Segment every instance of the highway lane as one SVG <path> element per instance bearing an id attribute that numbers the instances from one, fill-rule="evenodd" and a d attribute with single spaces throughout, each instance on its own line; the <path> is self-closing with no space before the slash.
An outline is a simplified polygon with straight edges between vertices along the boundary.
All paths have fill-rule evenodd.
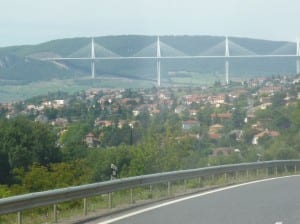
<path id="1" fill-rule="evenodd" d="M 141 210 L 137 210 L 127 214 L 119 216 L 111 217 L 110 220 L 95 222 L 101 224 L 113 223 L 116 224 L 164 224 L 168 223 L 173 224 L 261 224 L 293 224 L 300 223 L 300 176 L 292 176 L 290 177 L 278 178 L 244 184 L 237 186 L 232 186 L 225 188 L 199 194 L 168 202 Z"/>

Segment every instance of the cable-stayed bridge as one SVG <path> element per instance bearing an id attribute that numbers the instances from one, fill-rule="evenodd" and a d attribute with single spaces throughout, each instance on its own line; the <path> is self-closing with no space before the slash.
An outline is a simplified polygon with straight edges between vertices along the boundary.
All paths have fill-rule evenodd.
<path id="1" fill-rule="evenodd" d="M 95 65 L 96 61 L 119 60 L 152 60 L 156 61 L 157 69 L 156 67 L 157 77 L 157 86 L 161 86 L 161 62 L 165 60 L 177 60 L 208 59 L 220 59 L 224 60 L 225 80 L 228 85 L 230 78 L 230 70 L 230 59 L 235 59 L 242 58 L 246 59 L 255 58 L 259 59 L 268 58 L 288 58 L 295 59 L 296 63 L 296 73 L 300 75 L 300 42 L 298 38 L 296 42 L 285 42 L 279 47 L 267 54 L 259 54 L 235 42 L 230 38 L 226 37 L 220 42 L 194 55 L 187 54 L 184 52 L 160 40 L 160 37 L 157 37 L 156 41 L 140 50 L 132 55 L 128 56 L 122 56 L 99 44 L 94 41 L 92 37 L 90 43 L 66 57 L 52 57 L 42 58 L 42 60 L 53 61 L 60 61 L 79 60 L 90 61 L 91 65 L 91 74 L 92 78 L 95 78 Z M 86 57 L 82 57 L 82 55 L 87 55 Z"/>

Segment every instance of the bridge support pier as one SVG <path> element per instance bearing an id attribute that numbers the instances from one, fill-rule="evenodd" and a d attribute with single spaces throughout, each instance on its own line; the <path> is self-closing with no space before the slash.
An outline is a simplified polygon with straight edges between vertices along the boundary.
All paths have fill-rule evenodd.
<path id="1" fill-rule="evenodd" d="M 296 64 L 296 75 L 299 75 L 300 73 L 300 42 L 299 38 L 297 38 L 296 47 L 296 57 L 297 55 Z"/>
<path id="2" fill-rule="evenodd" d="M 91 62 L 91 69 L 92 77 L 94 80 L 95 76 L 95 62 L 93 59 Z"/>
<path id="3" fill-rule="evenodd" d="M 226 83 L 228 86 L 229 82 L 229 62 L 227 59 L 225 62 L 225 73 Z"/>
<path id="4" fill-rule="evenodd" d="M 157 86 L 160 87 L 161 82 L 160 77 L 161 79 L 160 75 L 161 77 L 161 62 L 160 57 L 161 59 L 161 55 L 160 40 L 158 35 L 157 40 L 157 57 L 156 55 L 157 59 Z"/>
<path id="5" fill-rule="evenodd" d="M 229 48 L 229 41 L 227 35 L 225 38 L 225 58 L 226 56 L 225 67 L 226 81 L 226 85 L 230 84 L 229 83 L 229 59 L 230 55 Z"/>
<path id="6" fill-rule="evenodd" d="M 157 60 L 157 86 L 160 87 L 161 83 L 160 83 L 161 69 L 161 64 L 160 60 Z"/>
<path id="7" fill-rule="evenodd" d="M 92 37 L 91 44 L 91 71 L 92 75 L 91 73 L 93 80 L 95 77 L 95 51 L 94 44 L 94 40 Z"/>

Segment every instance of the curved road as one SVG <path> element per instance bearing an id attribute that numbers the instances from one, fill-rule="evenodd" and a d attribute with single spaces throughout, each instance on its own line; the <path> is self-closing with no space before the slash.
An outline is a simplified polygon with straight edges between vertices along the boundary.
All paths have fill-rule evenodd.
<path id="1" fill-rule="evenodd" d="M 98 224 L 105 224 L 109 223 L 120 224 L 293 224 L 300 223 L 300 176 L 291 176 L 289 177 L 277 178 L 266 180 L 253 182 L 211 191 L 168 202 L 144 209 L 139 210 L 123 215 L 113 217 L 109 220 L 98 222 Z"/>

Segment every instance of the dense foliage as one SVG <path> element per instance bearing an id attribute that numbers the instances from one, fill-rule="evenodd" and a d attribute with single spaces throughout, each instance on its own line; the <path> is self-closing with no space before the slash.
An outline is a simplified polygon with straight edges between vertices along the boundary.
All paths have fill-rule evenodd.
<path id="1" fill-rule="evenodd" d="M 171 108 L 161 103 L 158 114 L 151 116 L 143 110 L 136 118 L 130 112 L 134 103 L 130 101 L 125 105 L 116 105 L 104 101 L 104 109 L 96 102 L 88 101 L 84 103 L 76 100 L 81 97 L 80 93 L 70 99 L 70 107 L 65 108 L 45 110 L 45 114 L 54 119 L 63 115 L 71 119 L 77 118 L 77 122 L 72 122 L 65 130 L 35 121 L 31 116 L 8 119 L 0 118 L 0 197 L 23 193 L 50 189 L 93 182 L 109 180 L 111 175 L 110 164 L 115 164 L 118 168 L 118 178 L 152 173 L 230 163 L 257 161 L 259 153 L 260 159 L 267 160 L 300 158 L 300 104 L 297 100 L 286 106 L 285 99 L 287 92 L 281 92 L 271 97 L 272 105 L 264 110 L 257 110 L 254 117 L 245 124 L 245 118 L 249 105 L 249 98 L 244 94 L 219 108 L 211 105 L 190 105 L 199 111 L 195 118 L 201 125 L 188 131 L 182 130 L 182 121 L 189 117 L 184 111 L 181 115 L 173 113 L 175 105 Z M 252 127 L 258 124 L 266 131 L 280 132 L 280 135 L 265 135 L 258 140 L 259 144 L 252 144 L 253 136 L 258 133 Z M 95 147 L 87 147 L 83 140 L 88 131 L 102 137 Z M 208 131 L 212 124 L 218 124 L 224 127 L 220 132 L 221 137 L 216 139 L 208 138 Z M 112 121 L 114 125 L 100 128 L 94 125 L 94 120 L 98 117 Z M 213 148 L 223 148 L 238 149 L 228 154 L 213 155 Z M 232 115 L 230 119 L 224 119 L 217 117 L 212 118 L 211 114 L 222 113 L 230 111 Z M 142 96 L 127 89 L 124 94 L 128 97 L 134 97 L 142 101 Z M 117 127 L 122 118 L 135 123 L 132 127 L 126 124 L 121 128 Z M 236 132 L 243 132 L 242 138 L 236 139 Z M 253 106 L 259 99 L 253 98 Z M 40 100 L 36 98 L 32 100 L 36 102 Z M 289 95 L 295 94 L 289 91 Z"/>
<path id="2" fill-rule="evenodd" d="M 56 146 L 56 134 L 49 126 L 41 124 L 40 123 L 31 121 L 23 117 L 19 117 L 12 120 L 0 120 L 0 139 L 1 145 L 0 149 L 1 171 L 0 182 L 5 183 L 11 176 L 11 171 L 17 168 L 27 170 L 34 162 L 45 166 L 51 163 L 61 161 L 61 155 L 60 151 Z"/>

